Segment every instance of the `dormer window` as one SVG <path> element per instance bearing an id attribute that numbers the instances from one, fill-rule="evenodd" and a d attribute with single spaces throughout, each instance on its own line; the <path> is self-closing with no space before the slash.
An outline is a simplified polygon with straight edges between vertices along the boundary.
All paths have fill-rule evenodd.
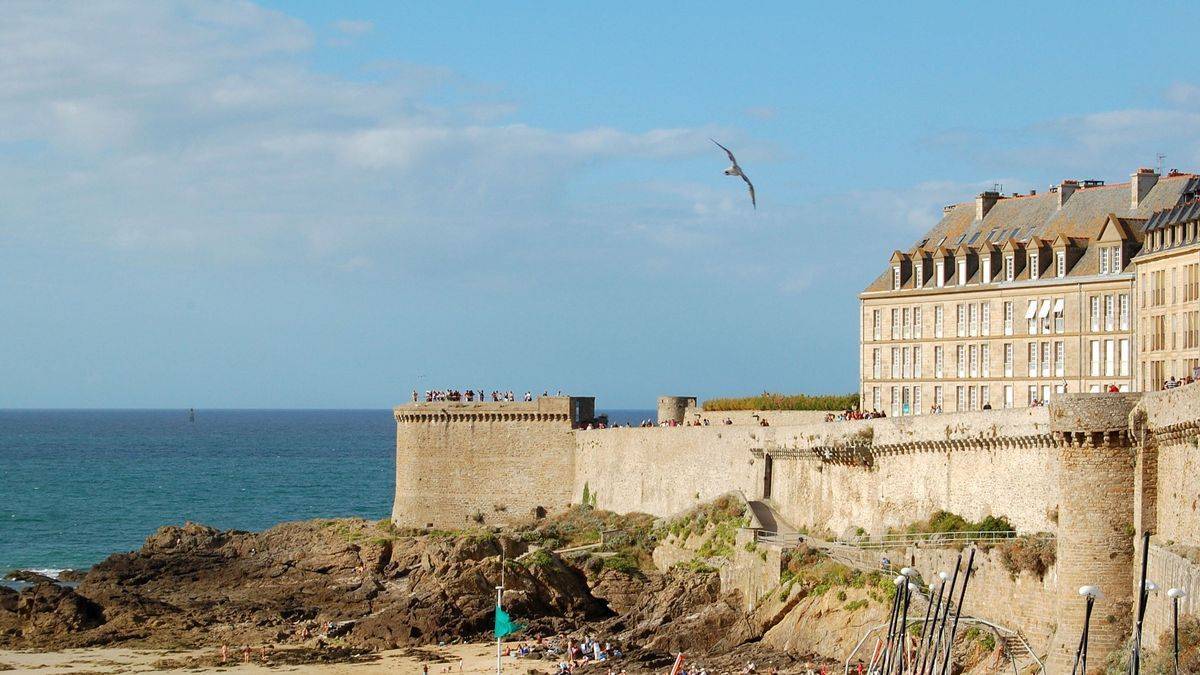
<path id="1" fill-rule="evenodd" d="M 1119 245 L 1112 248 L 1111 265 L 1113 274 L 1119 274 L 1122 270 L 1123 267 L 1122 263 L 1121 248 Z"/>
<path id="2" fill-rule="evenodd" d="M 981 283 L 986 284 L 990 283 L 992 281 L 991 276 L 991 255 L 981 258 Z"/>
<path id="3" fill-rule="evenodd" d="M 1109 273 L 1109 256 L 1110 252 L 1108 247 L 1102 247 L 1099 252 L 1099 273 L 1103 275 Z"/>
<path id="4" fill-rule="evenodd" d="M 923 263 L 919 262 L 915 264 L 915 284 L 916 288 L 923 288 Z"/>
<path id="5" fill-rule="evenodd" d="M 967 262 L 965 258 L 958 261 L 958 285 L 965 285 L 967 281 Z"/>
<path id="6" fill-rule="evenodd" d="M 893 267 L 893 289 L 898 291 L 901 287 L 901 269 L 898 265 Z"/>
<path id="7" fill-rule="evenodd" d="M 1064 278 L 1066 274 L 1066 251 L 1058 251 L 1056 254 L 1056 276 L 1059 278 Z"/>
<path id="8" fill-rule="evenodd" d="M 1014 280 L 1015 276 L 1015 264 L 1013 255 L 1007 255 L 1005 258 L 1005 279 L 1010 282 Z"/>
<path id="9" fill-rule="evenodd" d="M 1030 272 L 1030 279 L 1035 280 L 1039 278 L 1039 255 L 1036 251 L 1029 254 Z"/>
<path id="10" fill-rule="evenodd" d="M 945 286 L 945 264 L 943 261 L 939 261 L 935 264 L 936 286 L 940 288 Z"/>

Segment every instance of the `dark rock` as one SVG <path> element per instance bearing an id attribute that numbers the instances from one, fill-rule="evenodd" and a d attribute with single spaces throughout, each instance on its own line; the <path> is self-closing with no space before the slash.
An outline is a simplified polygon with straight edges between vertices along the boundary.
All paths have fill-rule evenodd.
<path id="1" fill-rule="evenodd" d="M 7 580 L 18 581 L 34 584 L 47 583 L 57 583 L 57 580 L 53 578 L 34 571 L 26 570 L 10 570 L 3 578 Z"/>

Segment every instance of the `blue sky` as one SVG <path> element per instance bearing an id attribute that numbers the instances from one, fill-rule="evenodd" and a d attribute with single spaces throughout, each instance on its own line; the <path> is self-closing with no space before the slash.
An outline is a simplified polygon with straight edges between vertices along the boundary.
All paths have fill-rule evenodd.
<path id="1" fill-rule="evenodd" d="M 416 387 L 547 389 L 597 395 L 601 407 L 650 407 L 657 394 L 732 395 L 763 391 L 845 392 L 857 386 L 857 292 L 876 276 L 892 249 L 910 246 L 949 204 L 999 182 L 1009 192 L 1040 188 L 1068 177 L 1122 181 L 1140 165 L 1200 169 L 1200 81 L 1186 53 L 1200 9 L 1186 4 L 1095 3 L 1075 9 L 1039 5 L 766 3 L 754 8 L 714 3 L 648 7 L 643 3 L 206 3 L 7 4 L 0 41 L 0 407 L 387 407 Z M 733 148 L 759 190 L 759 209 L 752 211 L 740 181 L 720 175 L 726 163 L 709 136 Z"/>

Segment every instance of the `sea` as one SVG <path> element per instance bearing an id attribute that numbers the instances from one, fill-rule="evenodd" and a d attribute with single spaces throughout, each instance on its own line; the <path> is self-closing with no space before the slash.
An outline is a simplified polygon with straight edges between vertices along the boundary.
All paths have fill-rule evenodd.
<path id="1" fill-rule="evenodd" d="M 191 521 L 223 529 L 262 530 L 284 521 L 340 517 L 384 518 L 390 515 L 394 484 L 395 423 L 389 410 L 198 410 L 191 416 L 188 410 L 0 410 L 0 576 L 12 569 L 35 570 L 54 575 L 63 569 L 85 569 L 114 553 L 136 550 L 160 526 Z M 606 410 L 612 423 L 631 424 L 656 417 L 654 410 Z"/>

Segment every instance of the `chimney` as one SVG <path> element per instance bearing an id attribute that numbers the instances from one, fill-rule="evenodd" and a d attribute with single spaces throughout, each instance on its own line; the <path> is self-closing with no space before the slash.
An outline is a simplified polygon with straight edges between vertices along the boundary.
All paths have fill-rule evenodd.
<path id="1" fill-rule="evenodd" d="M 976 220 L 983 220 L 986 215 L 1001 197 L 999 193 L 995 191 L 986 191 L 979 194 L 976 200 Z"/>
<path id="2" fill-rule="evenodd" d="M 1074 180 L 1063 180 L 1058 188 L 1058 208 L 1061 209 L 1071 196 L 1079 187 L 1078 181 Z"/>
<path id="3" fill-rule="evenodd" d="M 1141 203 L 1146 197 L 1157 182 L 1159 178 L 1159 174 L 1152 169 L 1148 168 L 1139 168 L 1135 173 L 1131 175 L 1131 209 L 1137 209 Z"/>

